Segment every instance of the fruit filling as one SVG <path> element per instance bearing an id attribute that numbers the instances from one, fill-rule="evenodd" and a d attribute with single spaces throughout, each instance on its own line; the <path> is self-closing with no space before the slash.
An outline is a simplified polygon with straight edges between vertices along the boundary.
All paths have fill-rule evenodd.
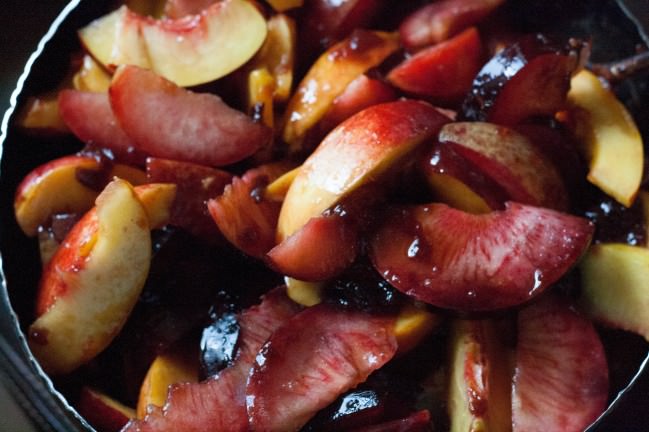
<path id="1" fill-rule="evenodd" d="M 41 251 L 41 273 L 31 311 L 20 311 L 31 351 L 74 407 L 99 431 L 543 431 L 583 431 L 599 418 L 640 362 L 618 358 L 610 333 L 618 331 L 646 352 L 649 326 L 642 313 L 649 304 L 649 251 L 647 244 L 649 193 L 642 188 L 644 140 L 621 88 L 622 83 L 609 82 L 597 55 L 601 39 L 573 29 L 583 10 L 566 1 L 561 32 L 548 2 L 523 2 L 462 0 L 391 2 L 387 0 L 304 1 L 202 0 L 129 0 L 78 30 L 79 44 L 69 77 L 51 92 L 27 101 L 14 126 L 45 141 L 65 138 L 78 150 L 29 169 L 15 191 L 15 219 L 26 243 Z M 614 2 L 601 2 L 590 14 L 607 13 Z"/>

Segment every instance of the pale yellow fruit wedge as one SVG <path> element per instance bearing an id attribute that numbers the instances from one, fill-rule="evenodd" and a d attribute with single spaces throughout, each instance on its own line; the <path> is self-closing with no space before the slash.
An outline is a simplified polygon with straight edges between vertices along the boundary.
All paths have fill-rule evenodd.
<path id="1" fill-rule="evenodd" d="M 567 100 L 575 109 L 574 133 L 582 145 L 583 152 L 589 163 L 588 180 L 622 204 L 628 207 L 633 203 L 641 182 L 643 163 L 643 145 L 642 138 L 633 119 L 627 110 L 611 91 L 604 87 L 594 74 L 586 70 L 583 70 L 572 78 Z"/>
<path id="2" fill-rule="evenodd" d="M 582 294 L 580 298 L 580 304 L 593 318 L 607 325 L 639 334 L 649 341 L 649 249 L 643 247 L 614 243 L 600 243 L 592 246 L 580 264 L 582 284 Z"/>

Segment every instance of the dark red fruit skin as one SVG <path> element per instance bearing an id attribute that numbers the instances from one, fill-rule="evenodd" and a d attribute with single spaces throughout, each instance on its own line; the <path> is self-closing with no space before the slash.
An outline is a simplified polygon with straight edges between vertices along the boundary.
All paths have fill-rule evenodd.
<path id="1" fill-rule="evenodd" d="M 556 430 L 571 432 L 580 432 L 590 425 L 606 408 L 609 390 L 608 366 L 602 342 L 591 321 L 576 310 L 566 299 L 550 294 L 520 311 L 518 319 L 518 340 L 512 397 L 513 431 L 538 432 Z"/>
<path id="2" fill-rule="evenodd" d="M 58 100 L 59 112 L 63 120 L 76 137 L 93 148 L 98 149 L 109 149 L 117 161 L 139 165 L 144 163 L 145 155 L 134 148 L 132 140 L 128 137 L 117 121 L 110 105 L 108 95 L 104 93 L 85 92 L 69 89 L 65 89 L 59 92 Z"/>
<path id="3" fill-rule="evenodd" d="M 446 40 L 465 29 L 481 21 L 505 0 L 442 0 L 425 5 L 404 19 L 399 29 L 402 43 L 410 50 L 414 50 L 438 43 Z"/>
<path id="4" fill-rule="evenodd" d="M 397 344 L 394 334 L 394 319 L 341 309 L 325 304 L 320 304 L 302 311 L 274 333 L 266 343 L 257 357 L 249 378 L 246 393 L 247 408 L 252 431 L 297 431 L 321 409 L 329 405 L 341 394 L 364 381 L 371 372 L 379 368 L 396 354 Z"/>
<path id="5" fill-rule="evenodd" d="M 171 224 L 182 228 L 199 238 L 211 241 L 216 241 L 222 238 L 218 230 L 214 225 L 206 206 L 206 200 L 222 194 L 227 184 L 231 181 L 232 175 L 225 171 L 210 167 L 193 163 L 157 158 L 147 158 L 146 165 L 147 178 L 151 182 L 165 182 L 177 184 L 177 192 L 172 208 L 170 220 Z"/>
<path id="6" fill-rule="evenodd" d="M 424 409 L 425 410 L 418 411 L 405 418 L 391 421 L 376 425 L 369 426 L 358 429 L 354 429 L 353 432 L 428 432 L 432 431 L 430 420 L 430 415 L 429 411 Z"/>
<path id="7" fill-rule="evenodd" d="M 482 215 L 472 215 L 441 204 L 433 204 L 399 208 L 390 212 L 370 243 L 370 257 L 377 271 L 397 289 L 417 299 L 439 307 L 468 311 L 481 311 L 506 308 L 522 304 L 539 294 L 559 278 L 578 260 L 590 243 L 594 227 L 588 220 L 547 209 L 509 202 L 504 210 Z"/>
<path id="8" fill-rule="evenodd" d="M 306 225 L 283 241 L 268 252 L 267 259 L 271 267 L 280 273 L 300 280 L 311 281 L 322 281 L 327 280 L 335 276 L 352 264 L 357 255 L 359 248 L 359 234 L 357 228 L 348 217 L 334 214 L 311 218 Z"/>
<path id="9" fill-rule="evenodd" d="M 265 187 L 290 168 L 287 164 L 279 163 L 260 166 L 248 171 L 240 178 L 235 176 L 230 184 L 226 186 L 222 195 L 210 199 L 207 203 L 207 208 L 213 221 L 227 240 L 237 248 L 248 255 L 262 259 L 268 251 L 276 245 L 275 237 L 277 221 L 279 214 L 281 203 L 270 200 L 264 197 Z"/>
<path id="10" fill-rule="evenodd" d="M 538 34 L 524 38 L 500 51 L 488 62 L 483 67 L 473 82 L 473 86 L 463 105 L 460 118 L 464 120 L 487 121 L 499 124 L 512 126 L 534 117 L 551 116 L 565 107 L 566 96 L 569 89 L 571 76 L 581 66 L 587 47 L 577 40 L 564 48 L 542 35 Z"/>
<path id="11" fill-rule="evenodd" d="M 129 420 L 127 414 L 106 404 L 95 392 L 84 386 L 81 390 L 81 394 L 76 407 L 80 414 L 99 432 L 119 432 Z"/>
<path id="12" fill-rule="evenodd" d="M 170 390 L 164 408 L 151 411 L 144 419 L 132 421 L 124 428 L 124 432 L 175 432 L 179 431 L 188 432 L 221 431 L 244 432 L 249 430 L 245 404 L 245 390 L 248 373 L 262 344 L 284 323 L 302 308 L 287 298 L 284 288 L 277 288 L 266 295 L 259 306 L 254 306 L 243 312 L 239 318 L 240 332 L 239 349 L 233 366 L 225 369 L 218 375 L 199 383 L 189 383 L 173 386 Z"/>
<path id="13" fill-rule="evenodd" d="M 389 72 L 387 79 L 398 88 L 408 93 L 429 98 L 435 103 L 448 104 L 460 102 L 465 95 L 471 88 L 472 82 L 482 63 L 482 47 L 479 34 L 476 28 L 472 27 L 448 40 L 427 48 L 408 58 Z"/>

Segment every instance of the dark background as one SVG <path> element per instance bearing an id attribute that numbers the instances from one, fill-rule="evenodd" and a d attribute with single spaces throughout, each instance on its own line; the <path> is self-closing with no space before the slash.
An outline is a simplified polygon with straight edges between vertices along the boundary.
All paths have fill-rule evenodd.
<path id="1" fill-rule="evenodd" d="M 50 23 L 68 1 L 62 0 L 2 0 L 2 11 L 0 18 L 0 110 L 2 114 L 9 106 L 9 97 L 30 54 L 36 47 L 39 39 L 46 31 Z M 645 373 L 636 387 L 625 399 L 618 410 L 600 430 L 607 431 L 649 431 L 649 374 Z M 24 416 L 8 397 L 5 391 L 0 384 L 0 431 L 28 431 Z"/>

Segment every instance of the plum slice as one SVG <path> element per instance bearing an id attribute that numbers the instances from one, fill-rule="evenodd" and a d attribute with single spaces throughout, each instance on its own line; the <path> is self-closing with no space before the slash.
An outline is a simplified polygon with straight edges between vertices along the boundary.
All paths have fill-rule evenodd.
<path id="1" fill-rule="evenodd" d="M 184 89 L 150 71 L 133 66 L 122 66 L 116 72 L 109 90 L 110 100 L 113 111 L 124 131 L 131 139 L 136 149 L 155 157 L 179 160 L 213 166 L 221 166 L 236 162 L 251 155 L 270 141 L 272 133 L 271 129 L 255 122 L 244 114 L 228 106 L 216 95 L 195 93 Z"/>
<path id="2" fill-rule="evenodd" d="M 463 310 L 489 310 L 515 306 L 533 298 L 558 279 L 576 262 L 590 243 L 594 229 L 592 223 L 585 219 L 547 209 L 509 202 L 504 210 L 481 215 L 474 215 L 451 208 L 443 204 L 434 204 L 397 208 L 390 213 L 371 241 L 370 256 L 376 269 L 397 289 L 420 300 L 440 307 Z"/>
<path id="3" fill-rule="evenodd" d="M 274 331 L 299 311 L 299 306 L 287 298 L 284 288 L 277 288 L 266 295 L 260 305 L 252 307 L 241 314 L 239 318 L 240 331 L 239 348 L 234 365 L 225 369 L 218 375 L 200 383 L 187 383 L 171 387 L 164 408 L 152 410 L 143 420 L 131 421 L 123 431 L 158 431 L 168 431 L 201 432 L 210 430 L 219 431 L 249 431 L 245 403 L 246 378 L 258 352 L 262 345 Z"/>
<path id="4" fill-rule="evenodd" d="M 518 319 L 518 342 L 512 399 L 513 431 L 582 431 L 598 417 L 605 409 L 608 396 L 608 368 L 603 346 L 591 322 L 573 309 L 569 303 L 558 297 L 549 296 L 522 310 Z"/>
<path id="5" fill-rule="evenodd" d="M 364 381 L 371 372 L 379 368 L 393 357 L 397 349 L 397 343 L 394 334 L 394 320 L 384 316 L 375 316 L 365 313 L 339 309 L 327 304 L 319 304 L 298 314 L 274 333 L 262 348 L 252 368 L 246 391 L 246 402 L 252 431 L 296 431 L 321 409 L 333 402 L 339 395 Z"/>
<path id="6" fill-rule="evenodd" d="M 462 107 L 462 118 L 468 120 L 477 120 L 506 125 L 514 125 L 533 117 L 544 116 L 551 116 L 565 107 L 571 77 L 580 67 L 586 54 L 585 43 L 571 40 L 565 48 L 540 34 L 525 38 L 509 46 L 496 54 L 490 61 L 485 64 L 474 80 L 473 86 Z"/>

